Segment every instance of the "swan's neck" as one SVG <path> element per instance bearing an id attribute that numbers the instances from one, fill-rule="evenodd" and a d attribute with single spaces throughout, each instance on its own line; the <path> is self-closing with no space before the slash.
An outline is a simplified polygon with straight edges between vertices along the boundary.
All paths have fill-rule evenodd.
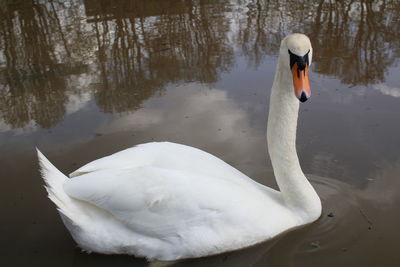
<path id="1" fill-rule="evenodd" d="M 284 62 L 279 61 L 277 70 L 272 88 L 271 94 L 267 133 L 268 149 L 277 182 L 286 205 L 300 214 L 305 219 L 310 219 L 310 217 L 319 217 L 321 210 L 321 205 L 319 197 L 303 173 L 300 166 L 296 150 L 296 133 L 299 105 L 299 100 L 295 97 L 291 74 L 288 67 L 284 67 Z"/>

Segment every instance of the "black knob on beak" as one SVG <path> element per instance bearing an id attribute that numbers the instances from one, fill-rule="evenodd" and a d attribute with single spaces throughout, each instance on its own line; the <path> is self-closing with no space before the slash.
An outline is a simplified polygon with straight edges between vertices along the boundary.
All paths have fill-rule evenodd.
<path id="1" fill-rule="evenodd" d="M 302 102 L 308 101 L 307 100 L 308 98 L 307 97 L 305 93 L 306 92 L 302 92 L 300 98 L 298 99 Z"/>

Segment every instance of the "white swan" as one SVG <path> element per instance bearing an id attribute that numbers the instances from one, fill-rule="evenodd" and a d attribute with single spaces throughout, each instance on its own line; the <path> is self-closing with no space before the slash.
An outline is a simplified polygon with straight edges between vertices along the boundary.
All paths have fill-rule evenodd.
<path id="1" fill-rule="evenodd" d="M 320 199 L 304 175 L 299 164 L 295 145 L 299 100 L 303 102 L 309 97 L 308 70 L 312 55 L 312 48 L 308 37 L 302 34 L 292 34 L 283 39 L 275 78 L 272 88 L 267 137 L 269 152 L 280 192 L 259 184 L 223 161 L 204 151 L 183 145 L 165 142 L 142 144 L 94 161 L 73 172 L 70 179 L 60 172 L 38 151 L 42 175 L 46 183 L 49 197 L 57 206 L 64 223 L 74 239 L 83 250 L 107 254 L 127 254 L 160 260 L 171 260 L 212 255 L 249 246 L 269 239 L 285 231 L 315 221 L 321 214 Z"/>

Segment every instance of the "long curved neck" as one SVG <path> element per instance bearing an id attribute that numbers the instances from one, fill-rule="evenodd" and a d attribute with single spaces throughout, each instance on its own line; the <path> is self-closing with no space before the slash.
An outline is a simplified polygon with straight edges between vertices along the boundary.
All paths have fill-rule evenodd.
<path id="1" fill-rule="evenodd" d="M 319 198 L 315 191 L 302 172 L 296 150 L 296 133 L 299 105 L 299 100 L 295 97 L 294 92 L 291 74 L 288 67 L 284 66 L 285 63 L 280 59 L 278 63 L 277 70 L 271 92 L 270 107 L 268 119 L 267 134 L 268 150 L 273 167 L 275 176 L 282 195 L 283 199 L 288 207 L 300 212 L 304 219 L 319 215 L 321 211 L 321 206 Z"/>

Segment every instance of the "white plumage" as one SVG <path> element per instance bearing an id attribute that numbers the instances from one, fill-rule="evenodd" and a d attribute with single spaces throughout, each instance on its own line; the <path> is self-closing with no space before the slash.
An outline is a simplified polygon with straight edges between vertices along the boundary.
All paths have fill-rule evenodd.
<path id="1" fill-rule="evenodd" d="M 281 55 L 277 73 L 272 91 L 269 127 L 275 128 L 268 132 L 269 150 L 274 170 L 281 192 L 272 189 L 259 184 L 223 161 L 208 153 L 189 146 L 165 142 L 142 144 L 94 161 L 78 169 L 70 175 L 71 179 L 60 172 L 38 151 L 43 177 L 47 185 L 49 197 L 57 206 L 65 224 L 76 242 L 83 250 L 109 254 L 127 254 L 145 257 L 149 259 L 172 260 L 216 254 L 249 246 L 269 239 L 284 231 L 313 221 L 320 216 L 321 208 L 319 198 L 301 171 L 295 148 L 295 131 L 297 119 L 298 101 L 293 94 L 293 88 L 282 88 L 286 83 L 282 80 L 285 76 L 281 46 Z M 283 50 L 296 44 L 291 50 L 298 53 L 303 53 L 295 50 L 308 45 L 311 50 L 308 39 L 303 35 L 291 35 L 282 41 Z M 277 115 L 271 120 L 271 113 Z M 295 115 L 287 113 L 294 110 Z"/>

